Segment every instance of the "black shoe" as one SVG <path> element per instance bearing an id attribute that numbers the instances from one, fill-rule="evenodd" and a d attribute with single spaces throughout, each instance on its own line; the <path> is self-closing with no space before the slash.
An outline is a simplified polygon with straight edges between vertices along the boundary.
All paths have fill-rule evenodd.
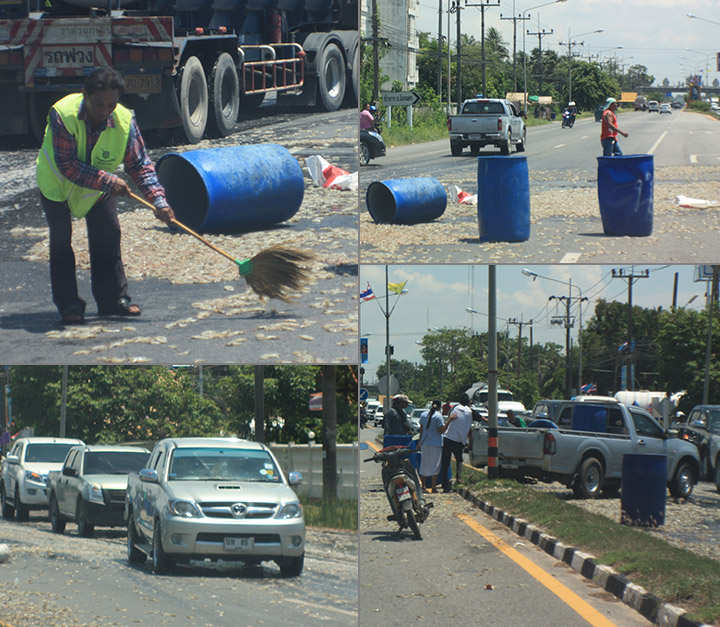
<path id="1" fill-rule="evenodd" d="M 124 297 L 116 300 L 114 304 L 99 306 L 98 309 L 98 315 L 102 317 L 115 316 L 137 316 L 141 315 L 140 308 L 136 305 L 131 303 L 129 298 L 125 298 Z"/>

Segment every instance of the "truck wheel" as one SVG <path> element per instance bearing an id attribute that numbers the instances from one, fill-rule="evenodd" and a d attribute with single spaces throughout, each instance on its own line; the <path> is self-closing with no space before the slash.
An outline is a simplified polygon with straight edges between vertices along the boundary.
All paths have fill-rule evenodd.
<path id="1" fill-rule="evenodd" d="M 600 462 L 594 457 L 589 457 L 581 462 L 580 471 L 575 486 L 574 492 L 579 498 L 590 499 L 594 499 L 598 497 L 601 491 L 603 482 L 603 468 Z"/>
<path id="2" fill-rule="evenodd" d="M 681 461 L 677 468 L 669 486 L 670 492 L 673 497 L 678 498 L 687 499 L 692 493 L 694 486 L 694 472 L 691 464 L 687 461 Z"/>
<path id="3" fill-rule="evenodd" d="M 65 531 L 66 521 L 64 517 L 60 514 L 59 507 L 56 496 L 55 497 L 54 493 L 50 495 L 49 504 L 49 513 L 52 531 L 56 533 L 61 534 Z"/>
<path id="4" fill-rule="evenodd" d="M 132 510 L 128 514 L 127 548 L 127 559 L 130 564 L 139 565 L 145 563 L 147 556 L 144 552 L 135 547 L 138 542 L 139 544 L 139 540 L 132 516 L 133 516 Z"/>
<path id="5" fill-rule="evenodd" d="M 235 63 L 231 55 L 225 52 L 220 55 L 216 61 L 210 76 L 209 87 L 209 106 L 208 131 L 214 137 L 224 137 L 230 135 L 234 130 L 239 110 L 239 81 Z"/>
<path id="6" fill-rule="evenodd" d="M 501 155 L 510 155 L 512 148 L 512 140 L 511 133 L 508 129 L 507 140 L 501 145 Z"/>
<path id="7" fill-rule="evenodd" d="M 516 148 L 517 152 L 523 152 L 525 151 L 526 141 L 526 137 L 527 133 L 526 129 L 523 129 L 523 133 L 521 141 L 516 144 Z"/>
<path id="8" fill-rule="evenodd" d="M 202 138 L 206 128 L 208 116 L 208 92 L 206 79 L 201 62 L 196 56 L 190 56 L 183 67 L 180 83 L 180 108 L 182 123 L 188 142 L 192 144 L 198 143 Z"/>
<path id="9" fill-rule="evenodd" d="M 76 521 L 78 529 L 78 533 L 81 537 L 90 538 L 94 535 L 94 526 L 88 522 L 84 502 L 81 498 L 77 503 L 76 514 Z"/>
<path id="10" fill-rule="evenodd" d="M 7 520 L 12 519 L 15 513 L 15 508 L 7 502 L 5 493 L 4 484 L 0 486 L 0 498 L 2 513 L 2 517 Z"/>
<path id="11" fill-rule="evenodd" d="M 458 142 L 455 142 L 451 141 L 450 144 L 451 154 L 454 156 L 459 156 L 462 154 L 463 148 L 462 143 Z"/>
<path id="12" fill-rule="evenodd" d="M 370 151 L 368 146 L 365 142 L 361 142 L 359 148 L 359 161 L 360 165 L 364 166 L 368 165 L 371 158 L 370 155 Z"/>
<path id="13" fill-rule="evenodd" d="M 351 94 L 354 101 L 352 104 L 356 107 L 360 100 L 359 87 L 360 63 L 360 47 L 358 43 L 354 50 L 352 60 L 352 72 L 349 78 L 349 82 L 351 89 Z"/>
<path id="14" fill-rule="evenodd" d="M 25 522 L 29 520 L 29 508 L 21 502 L 19 491 L 19 489 L 16 485 L 15 498 L 15 505 L 16 517 L 17 521 L 21 522 Z"/>
<path id="15" fill-rule="evenodd" d="M 304 562 L 304 553 L 297 557 L 287 557 L 278 559 L 276 562 L 280 568 L 283 577 L 293 577 L 300 576 L 303 570 Z"/>
<path id="16" fill-rule="evenodd" d="M 321 52 L 317 66 L 318 88 L 320 98 L 324 109 L 331 112 L 339 109 L 345 94 L 346 80 L 345 63 L 342 52 L 335 43 L 329 43 Z"/>
<path id="17" fill-rule="evenodd" d="M 153 538 L 153 551 L 152 560 L 153 570 L 155 574 L 165 574 L 170 572 L 175 564 L 173 558 L 166 553 L 162 545 L 162 536 L 160 523 L 158 520 L 155 524 Z"/>

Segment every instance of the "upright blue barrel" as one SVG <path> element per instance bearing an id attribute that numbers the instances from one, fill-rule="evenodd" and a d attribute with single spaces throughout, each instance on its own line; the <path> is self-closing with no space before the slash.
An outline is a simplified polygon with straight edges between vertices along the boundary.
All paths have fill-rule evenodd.
<path id="1" fill-rule="evenodd" d="M 409 225 L 432 221 L 443 214 L 447 205 L 447 194 L 442 184 L 436 179 L 432 177 L 422 177 L 379 181 L 375 181 L 368 186 L 366 197 L 367 208 L 374 222 L 382 224 L 402 224 Z"/>
<path id="2" fill-rule="evenodd" d="M 478 213 L 480 242 L 504 242 L 527 241 L 530 236 L 530 199 L 527 160 L 525 156 L 514 155 L 510 156 L 478 156 Z"/>
<path id="3" fill-rule="evenodd" d="M 182 153 L 169 153 L 159 159 L 157 165 L 158 179 L 165 188 L 168 200 L 178 220 L 197 231 L 217 233 L 238 233 L 262 229 L 287 220 L 294 216 L 302 204 L 305 184 L 300 165 L 287 149 L 274 143 L 195 150 Z"/>
<path id="4" fill-rule="evenodd" d="M 605 235 L 628 236 L 648 236 L 652 234 L 654 210 L 653 206 L 654 160 L 653 155 L 624 155 L 609 157 L 598 157 L 598 198 L 603 228 Z"/>
<path id="5" fill-rule="evenodd" d="M 621 495 L 621 523 L 640 526 L 656 526 L 664 525 L 666 497 L 667 467 L 667 455 L 635 454 L 627 454 L 623 456 Z"/>

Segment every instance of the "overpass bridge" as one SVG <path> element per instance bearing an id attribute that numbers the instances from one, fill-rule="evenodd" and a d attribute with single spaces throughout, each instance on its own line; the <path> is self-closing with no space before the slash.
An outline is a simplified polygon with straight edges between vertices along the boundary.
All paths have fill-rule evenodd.
<path id="1" fill-rule="evenodd" d="M 687 85 L 669 86 L 666 87 L 662 85 L 660 86 L 644 86 L 636 88 L 635 91 L 639 94 L 653 92 L 659 92 L 677 94 L 687 94 L 691 87 Z M 708 95 L 716 95 L 720 94 L 720 87 L 708 86 L 698 86 L 699 91 Z"/>

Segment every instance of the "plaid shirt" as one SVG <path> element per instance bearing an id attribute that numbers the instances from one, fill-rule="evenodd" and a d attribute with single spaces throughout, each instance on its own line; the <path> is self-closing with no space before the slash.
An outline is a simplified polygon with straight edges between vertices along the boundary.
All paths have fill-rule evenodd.
<path id="1" fill-rule="evenodd" d="M 116 175 L 99 170 L 90 164 L 92 151 L 102 132 L 108 125 L 114 129 L 115 125 L 112 115 L 100 128 L 93 129 L 90 124 L 86 124 L 87 143 L 87 151 L 84 162 L 79 160 L 77 156 L 78 147 L 75 137 L 70 134 L 56 111 L 50 109 L 50 124 L 52 132 L 55 161 L 58 168 L 64 177 L 81 187 L 107 192 L 111 190 L 114 181 L 118 178 Z M 125 171 L 129 174 L 148 201 L 158 208 L 169 206 L 166 200 L 164 188 L 159 184 L 154 166 L 148 155 L 140 132 L 133 116 L 125 155 L 123 160 Z M 77 115 L 79 120 L 87 120 L 85 105 L 82 101 Z"/>

